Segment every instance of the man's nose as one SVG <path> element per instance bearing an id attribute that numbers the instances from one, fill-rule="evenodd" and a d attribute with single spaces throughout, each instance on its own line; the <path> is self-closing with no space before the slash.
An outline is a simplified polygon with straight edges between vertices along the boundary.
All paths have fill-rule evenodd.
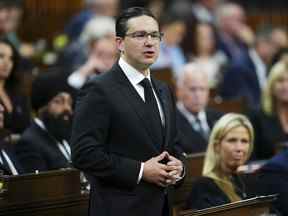
<path id="1" fill-rule="evenodd" d="M 64 104 L 64 111 L 69 112 L 67 113 L 71 114 L 73 113 L 72 106 L 71 105 L 67 103 L 68 104 Z"/>

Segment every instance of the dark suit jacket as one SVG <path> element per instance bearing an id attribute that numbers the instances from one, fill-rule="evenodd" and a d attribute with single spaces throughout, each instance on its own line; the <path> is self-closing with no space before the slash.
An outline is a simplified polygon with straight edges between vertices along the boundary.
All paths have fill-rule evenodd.
<path id="1" fill-rule="evenodd" d="M 141 163 L 159 154 L 164 150 L 179 158 L 175 152 L 174 145 L 178 140 L 176 129 L 175 110 L 175 105 L 173 97 L 167 85 L 153 79 L 156 91 L 162 104 L 165 117 L 165 142 L 162 150 L 157 148 L 146 115 L 143 101 L 129 81 L 117 63 L 111 70 L 92 79 L 84 89 L 80 95 L 80 99 L 77 103 L 72 133 L 72 161 L 76 168 L 83 170 L 87 174 L 91 184 L 90 203 L 90 215 L 107 216 L 121 215 L 132 216 L 161 215 L 166 193 L 170 200 L 170 188 L 163 188 L 146 182 L 142 180 L 137 184 Z"/>
<path id="2" fill-rule="evenodd" d="M 15 149 L 13 144 L 2 141 L 0 141 L 0 150 L 4 150 L 13 164 L 19 175 L 20 174 L 24 173 L 24 171 L 20 163 L 19 162 L 17 157 L 15 153 Z M 9 167 L 10 166 L 5 165 L 0 163 L 0 170 L 2 170 L 4 175 L 12 175 L 12 173 Z"/>
<path id="3" fill-rule="evenodd" d="M 13 105 L 13 110 L 10 114 L 5 110 L 4 114 L 5 128 L 9 130 L 13 133 L 20 134 L 22 134 L 25 129 L 30 125 L 31 117 L 31 111 L 28 97 L 17 94 L 11 93 L 13 92 L 8 92 L 10 98 Z"/>
<path id="4" fill-rule="evenodd" d="M 253 126 L 255 133 L 254 151 L 252 157 L 254 160 L 258 160 L 269 159 L 274 156 L 277 151 L 277 149 L 280 145 L 288 142 L 288 134 L 285 133 L 281 125 L 279 118 L 275 115 L 267 116 L 262 110 L 257 112 L 250 112 L 249 117 Z"/>
<path id="5" fill-rule="evenodd" d="M 249 55 L 247 55 L 246 58 L 239 59 L 238 61 L 232 63 L 227 69 L 224 74 L 223 79 L 220 85 L 219 92 L 222 97 L 226 99 L 231 99 L 244 97 L 247 101 L 250 108 L 254 109 L 258 109 L 260 105 L 260 101 L 261 91 L 258 79 L 256 72 L 256 67 Z"/>
<path id="6" fill-rule="evenodd" d="M 190 153 L 205 152 L 207 147 L 208 142 L 199 132 L 195 130 L 183 114 L 178 110 L 177 111 L 177 125 L 179 129 L 179 133 L 181 136 L 181 144 L 180 148 L 186 153 Z M 223 114 L 220 112 L 210 109 L 206 109 L 206 113 L 208 124 L 211 130 L 216 122 Z"/>
<path id="7" fill-rule="evenodd" d="M 206 177 L 199 177 L 193 184 L 191 191 L 186 202 L 185 209 L 193 209 L 198 210 L 216 206 L 226 204 L 231 202 L 229 198 L 221 188 L 216 184 L 212 178 Z M 253 197 L 255 195 L 255 191 L 251 189 L 243 177 L 237 176 L 233 182 L 235 186 L 236 193 L 238 194 L 241 199 Z"/>
<path id="8" fill-rule="evenodd" d="M 67 167 L 71 166 L 69 162 L 61 152 L 58 147 L 56 140 L 34 122 L 32 122 L 29 128 L 26 129 L 21 138 L 15 147 L 18 158 L 26 173 L 36 172 L 34 170 L 44 171 L 58 169 Z"/>
<path id="9" fill-rule="evenodd" d="M 277 212 L 281 212 L 281 216 L 288 216 L 288 207 L 287 203 L 288 197 L 288 149 L 279 154 L 274 157 L 265 164 L 260 170 L 258 176 L 258 186 L 259 194 L 264 195 L 274 194 L 278 194 L 278 199 L 273 203 L 274 211 Z"/>

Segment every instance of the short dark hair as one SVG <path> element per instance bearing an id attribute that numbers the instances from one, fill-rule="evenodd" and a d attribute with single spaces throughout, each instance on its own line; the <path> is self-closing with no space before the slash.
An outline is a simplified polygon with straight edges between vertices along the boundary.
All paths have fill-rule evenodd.
<path id="1" fill-rule="evenodd" d="M 116 36 L 121 37 L 125 37 L 125 35 L 128 29 L 127 23 L 129 20 L 129 19 L 141 16 L 147 16 L 151 17 L 157 21 L 158 22 L 156 18 L 152 13 L 152 12 L 145 8 L 141 7 L 132 7 L 125 10 L 117 17 L 116 24 Z"/>

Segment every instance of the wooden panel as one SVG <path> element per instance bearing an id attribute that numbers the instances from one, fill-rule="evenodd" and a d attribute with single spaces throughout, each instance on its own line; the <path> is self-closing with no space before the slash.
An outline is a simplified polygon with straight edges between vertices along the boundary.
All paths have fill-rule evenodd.
<path id="1" fill-rule="evenodd" d="M 174 92 L 175 88 L 175 80 L 173 76 L 173 72 L 172 72 L 171 68 L 164 68 L 162 69 L 155 69 L 151 70 L 151 74 L 157 79 L 162 81 L 166 83 L 171 87 Z"/>
<path id="2" fill-rule="evenodd" d="M 88 205 L 89 195 L 86 191 L 81 191 L 80 184 L 80 174 L 78 170 L 72 169 L 65 169 L 59 170 L 45 172 L 41 172 L 37 174 L 29 174 L 14 176 L 1 176 L 0 181 L 3 182 L 3 187 L 0 192 L 0 215 L 11 216 L 83 216 L 88 214 Z"/>
<path id="3" fill-rule="evenodd" d="M 209 100 L 208 107 L 225 113 L 231 112 L 238 113 L 243 113 L 247 109 L 244 98 L 240 99 L 223 100 L 220 96 L 216 96 L 214 97 L 213 97 Z"/>
<path id="4" fill-rule="evenodd" d="M 179 216 L 198 216 L 202 215 L 221 216 L 232 216 L 230 215 L 237 216 L 260 216 L 264 215 L 269 214 L 269 210 L 273 201 L 275 201 L 276 197 L 275 195 L 271 195 L 269 196 L 265 196 L 257 197 L 232 203 L 222 205 L 205 209 L 196 211 L 191 210 L 187 210 L 180 212 Z"/>
<path id="5" fill-rule="evenodd" d="M 259 12 L 251 14 L 248 16 L 248 20 L 247 21 L 249 25 L 250 26 L 255 30 L 259 27 L 263 26 L 263 25 L 282 26 L 285 28 L 287 28 L 288 24 L 288 18 L 287 11 L 277 11 L 277 13 L 275 12 Z"/>
<path id="6" fill-rule="evenodd" d="M 191 154 L 186 156 L 185 167 L 186 165 L 186 173 L 185 178 L 183 183 L 180 187 L 175 190 L 174 199 L 174 207 L 173 212 L 174 210 L 174 215 L 177 215 L 179 211 L 183 206 L 183 205 L 187 198 L 190 192 L 192 187 L 193 181 L 195 181 L 195 178 L 201 176 L 202 174 L 203 165 L 205 153 L 197 153 L 195 154 Z"/>
<path id="7" fill-rule="evenodd" d="M 37 39 L 43 38 L 50 39 L 58 33 L 61 33 L 63 30 L 65 25 L 71 17 L 78 13 L 83 7 L 83 0 L 25 0 L 25 10 L 23 22 L 20 27 L 19 31 L 21 38 L 27 41 L 33 41 Z"/>

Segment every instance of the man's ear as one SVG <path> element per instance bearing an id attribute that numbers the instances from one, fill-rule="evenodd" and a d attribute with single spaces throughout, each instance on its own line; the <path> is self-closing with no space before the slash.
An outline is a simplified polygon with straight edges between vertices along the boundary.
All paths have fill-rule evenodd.
<path id="1" fill-rule="evenodd" d="M 116 41 L 116 43 L 117 49 L 121 52 L 125 51 L 124 50 L 124 45 L 123 38 L 119 37 L 115 37 L 117 38 L 115 39 Z"/>

